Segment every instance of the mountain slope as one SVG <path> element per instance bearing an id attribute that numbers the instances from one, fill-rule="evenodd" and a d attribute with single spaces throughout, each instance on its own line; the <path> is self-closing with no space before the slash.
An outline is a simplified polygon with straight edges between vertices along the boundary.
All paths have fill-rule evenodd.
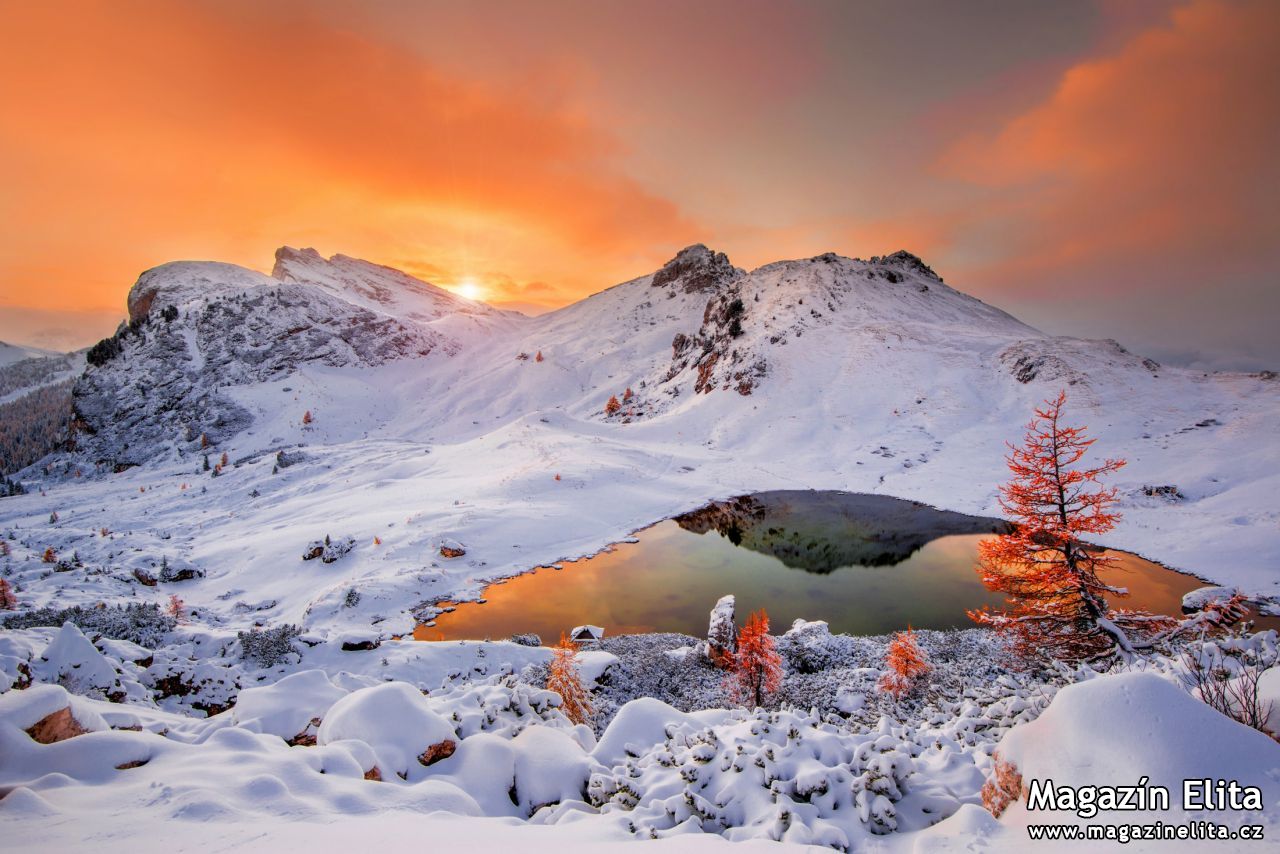
<path id="1" fill-rule="evenodd" d="M 1072 423 L 1087 423 L 1102 454 L 1130 459 L 1117 478 L 1125 519 L 1107 542 L 1264 596 L 1280 595 L 1280 516 L 1270 498 L 1280 486 L 1280 386 L 1271 375 L 1209 375 L 1159 366 L 1112 343 L 1048 336 L 948 286 L 915 256 L 903 253 L 866 261 L 827 255 L 741 270 L 720 253 L 694 245 L 658 270 L 536 319 L 494 312 L 374 265 L 283 250 L 278 278 L 224 265 L 174 263 L 146 273 L 135 289 L 133 322 L 96 350 L 76 390 L 80 447 L 24 474 L 47 492 L 0 502 L 0 529 L 20 531 L 18 553 L 72 548 L 92 571 L 73 583 L 61 574 L 24 580 L 28 602 L 95 601 L 136 595 L 161 601 L 173 588 L 140 588 L 131 572 L 190 565 L 205 574 L 181 584 L 182 597 L 208 621 L 240 628 L 258 622 L 296 622 L 323 633 L 362 624 L 400 633 L 440 600 L 476 597 L 484 581 L 594 551 L 658 519 L 748 491 L 820 488 L 882 493 L 968 513 L 994 515 L 1006 441 L 1018 439 L 1034 405 L 1066 387 Z M 332 565 L 300 559 L 310 543 L 327 535 L 353 547 Z M 457 540 L 467 547 L 461 558 L 439 558 L 440 544 Z M 221 472 L 204 471 L 203 458 L 225 454 L 230 464 Z M 1143 488 L 1175 485 L 1176 500 Z M 633 393 L 613 415 L 605 402 Z M 391 316 L 412 303 L 414 320 Z"/>

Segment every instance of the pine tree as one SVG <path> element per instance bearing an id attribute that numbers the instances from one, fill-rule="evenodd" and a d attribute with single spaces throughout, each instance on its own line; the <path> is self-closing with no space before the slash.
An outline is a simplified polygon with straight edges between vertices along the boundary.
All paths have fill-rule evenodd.
<path id="1" fill-rule="evenodd" d="M 621 404 L 615 394 L 609 398 L 604 410 L 606 415 L 612 415 L 618 412 L 621 408 Z"/>
<path id="2" fill-rule="evenodd" d="M 1112 509 L 1118 499 L 1116 489 L 1101 487 L 1100 479 L 1126 465 L 1123 459 L 1107 459 L 1095 467 L 1076 467 L 1096 440 L 1087 438 L 1083 427 L 1067 427 L 1061 422 L 1066 396 L 1064 391 L 1035 411 L 1021 448 L 1011 445 L 1007 463 L 1013 478 L 1001 488 L 1000 504 L 1014 526 L 1012 531 L 981 543 L 979 571 L 987 588 L 1010 595 L 1010 609 L 970 611 L 971 618 L 1010 637 L 1016 655 L 1028 662 L 1042 655 L 1066 661 L 1077 661 L 1116 652 L 1130 653 L 1138 646 L 1150 646 L 1140 636 L 1167 631 L 1175 621 L 1145 613 L 1110 610 L 1106 595 L 1125 596 L 1127 591 L 1103 583 L 1098 574 L 1114 567 L 1115 559 L 1102 550 L 1085 544 L 1080 537 L 1112 530 L 1120 516 Z"/>
<path id="3" fill-rule="evenodd" d="M 920 648 L 913 630 L 909 627 L 906 632 L 897 632 L 887 648 L 886 663 L 889 669 L 879 680 L 879 688 L 897 698 L 913 691 L 931 669 L 924 652 Z"/>
<path id="4" fill-rule="evenodd" d="M 576 659 L 577 648 L 569 639 L 566 634 L 562 633 L 559 645 L 552 648 L 553 655 L 546 687 L 560 695 L 562 700 L 561 709 L 569 720 L 577 724 L 588 724 L 594 712 L 590 695 L 583 683 Z"/>
<path id="5" fill-rule="evenodd" d="M 18 603 L 16 598 L 7 579 L 0 578 L 0 610 L 13 610 L 17 608 Z"/>
<path id="6" fill-rule="evenodd" d="M 774 640 L 769 634 L 769 619 L 766 611 L 762 609 L 751 614 L 738 637 L 738 644 L 726 682 L 725 687 L 732 701 L 752 707 L 762 707 L 768 698 L 780 687 L 782 679 L 782 662 Z"/>

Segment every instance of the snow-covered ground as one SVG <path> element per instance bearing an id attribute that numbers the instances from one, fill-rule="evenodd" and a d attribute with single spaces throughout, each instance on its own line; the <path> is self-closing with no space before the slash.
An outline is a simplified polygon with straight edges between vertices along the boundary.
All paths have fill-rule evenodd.
<path id="1" fill-rule="evenodd" d="M 364 261 L 281 249 L 274 277 L 213 263 L 172 263 L 145 273 L 130 297 L 131 327 L 95 352 L 77 388 L 78 446 L 21 473 L 29 494 L 0 500 L 1 569 L 24 610 L 80 606 L 110 622 L 116 605 L 185 602 L 187 624 L 115 631 L 25 627 L 0 633 L 0 688 L 36 682 L 0 695 L 0 786 L 15 787 L 0 803 L 7 822 L 0 846 L 138 848 L 139 828 L 178 818 L 182 845 L 351 846 L 375 820 L 387 841 L 481 839 L 480 848 L 521 844 L 588 850 L 645 835 L 749 827 L 724 835 L 832 845 L 873 843 L 887 850 L 951 850 L 971 844 L 1025 851 L 1020 812 L 994 820 L 977 803 L 1000 734 L 1043 710 L 1057 686 L 1020 698 L 983 692 L 931 719 L 851 725 L 796 710 L 765 715 L 625 705 L 599 736 L 569 725 L 538 690 L 517 678 L 545 664 L 547 650 L 510 644 L 427 644 L 395 640 L 438 602 L 479 597 L 484 582 L 599 550 L 656 520 L 732 495 L 767 489 L 834 489 L 895 495 L 958 511 L 995 515 L 1006 441 L 1018 439 L 1034 405 L 1065 387 L 1071 421 L 1088 424 L 1101 454 L 1130 460 L 1117 476 L 1125 519 L 1104 542 L 1262 597 L 1279 597 L 1280 384 L 1271 374 L 1203 374 L 1155 365 L 1113 343 L 1049 337 L 947 286 L 912 255 L 862 261 L 830 255 L 743 271 L 704 247 L 690 247 L 658 271 L 537 319 L 497 311 Z M 1071 776 L 1060 756 L 1093 755 L 1085 741 L 1101 728 L 1130 749 L 1107 773 L 1164 780 L 1176 772 L 1248 774 L 1273 787 L 1279 747 L 1224 718 L 1209 724 L 1168 661 L 1151 665 L 1160 675 L 1108 676 L 1066 689 L 1036 724 L 1056 746 L 1010 742 L 1019 765 Z M 762 782 L 732 783 L 737 750 L 789 756 L 772 778 L 794 809 Z M 22 731 L 66 702 L 88 734 L 41 746 Z M 240 650 L 293 623 L 302 660 L 242 662 Z M 401 730 L 430 731 L 440 719 L 455 730 L 456 752 L 427 766 Z M 1072 709 L 1125 707 L 1128 719 L 1075 727 Z M 1189 753 L 1166 740 L 1188 726 L 1205 730 L 1209 752 Z M 675 850 L 719 844 L 719 830 L 664 842 Z M 724 794 L 710 805 L 685 794 L 690 775 Z M 343 715 L 335 704 L 401 683 Z M 825 771 L 830 797 L 796 794 L 819 777 Z M 67 699 L 57 687 L 126 701 Z M 1277 816 L 1276 792 L 1267 789 L 1267 823 Z M 639 738 L 632 764 L 617 748 Z M 383 784 L 363 779 L 377 764 Z"/>
<path id="2" fill-rule="evenodd" d="M 1017 440 L 1033 406 L 1065 386 L 1071 420 L 1089 425 L 1101 454 L 1130 460 L 1113 482 L 1122 490 L 1124 521 L 1104 542 L 1261 597 L 1280 595 L 1280 514 L 1271 498 L 1280 488 L 1280 383 L 1264 375 L 1205 375 L 1156 366 L 1113 344 L 1047 337 L 938 281 L 914 259 L 874 263 L 825 256 L 743 272 L 697 246 L 656 274 L 621 285 L 550 315 L 532 319 L 484 310 L 428 285 L 396 298 L 403 275 L 347 259 L 280 250 L 288 283 L 227 265 L 171 264 L 146 273 L 130 300 L 158 312 L 170 297 L 183 314 L 123 339 L 123 355 L 90 369 L 76 395 L 89 428 L 79 436 L 82 452 L 25 473 L 30 495 L 0 501 L 0 531 L 11 537 L 11 564 L 28 606 L 136 599 L 161 602 L 177 592 L 208 624 L 244 628 L 255 622 L 293 622 L 323 634 L 376 623 L 388 636 L 411 629 L 415 605 L 477 597 L 484 581 L 596 551 L 657 520 L 716 499 L 764 489 L 813 488 L 889 494 L 960 511 L 996 515 L 1006 441 Z M 360 339 L 377 305 L 372 294 L 430 321 L 403 320 L 428 356 Z M 133 569 L 155 572 L 162 560 L 201 570 L 198 579 L 146 589 L 133 581 Z M 318 306 L 348 305 L 356 331 L 344 332 L 295 307 L 308 286 Z M 308 543 L 324 537 L 355 539 L 354 549 L 334 563 L 301 560 Z M 66 575 L 35 564 L 49 547 L 84 564 Z M 740 336 L 729 335 L 716 306 L 741 299 Z M 604 403 L 631 388 L 634 396 L 617 416 L 605 417 Z M 245 323 L 262 327 L 236 347 L 210 343 L 240 334 Z M 443 559 L 437 550 L 445 539 L 463 544 L 466 556 Z M 341 303 L 339 295 L 363 269 L 368 286 Z M 1181 498 L 1145 495 L 1143 486 L 1175 486 Z M 295 342 L 311 337 L 325 358 L 312 360 Z M 451 310 L 437 317 L 422 303 L 430 297 Z"/>

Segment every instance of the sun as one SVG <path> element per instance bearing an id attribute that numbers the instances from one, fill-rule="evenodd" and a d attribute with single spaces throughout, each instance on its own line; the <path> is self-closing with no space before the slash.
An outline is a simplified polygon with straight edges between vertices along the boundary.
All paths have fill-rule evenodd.
<path id="1" fill-rule="evenodd" d="M 472 279 L 465 279 L 453 287 L 454 292 L 463 297 L 470 300 L 480 300 L 484 293 L 484 289 Z"/>

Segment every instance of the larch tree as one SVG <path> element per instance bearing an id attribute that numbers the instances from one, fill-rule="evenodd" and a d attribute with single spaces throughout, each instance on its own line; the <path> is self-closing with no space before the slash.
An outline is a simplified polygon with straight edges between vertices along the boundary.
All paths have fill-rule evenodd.
<path id="1" fill-rule="evenodd" d="M 0 609 L 7 610 L 13 610 L 17 608 L 18 602 L 7 579 L 0 578 Z"/>
<path id="2" fill-rule="evenodd" d="M 888 647 L 886 655 L 887 670 L 879 681 L 879 688 L 895 697 L 901 697 L 913 691 L 930 672 L 931 667 L 924 652 L 919 646 L 913 630 L 909 627 L 907 631 L 896 633 Z"/>
<path id="3" fill-rule="evenodd" d="M 187 616 L 184 601 L 176 594 L 171 594 L 166 611 L 169 615 L 175 618 L 180 624 L 185 622 Z"/>
<path id="4" fill-rule="evenodd" d="M 589 724 L 594 711 L 590 695 L 582 680 L 576 658 L 577 648 L 563 632 L 559 644 L 552 648 L 553 657 L 551 663 L 546 688 L 560 695 L 562 700 L 561 709 L 569 720 L 576 724 Z"/>
<path id="5" fill-rule="evenodd" d="M 778 690 L 782 681 L 782 661 L 773 638 L 769 633 L 769 619 L 766 611 L 762 609 L 751 614 L 738 636 L 737 646 L 725 685 L 726 691 L 734 702 L 752 707 L 762 707 L 768 698 Z"/>
<path id="6" fill-rule="evenodd" d="M 606 415 L 615 415 L 621 408 L 621 404 L 616 396 L 617 395 L 612 395 L 606 404 L 604 411 Z"/>
<path id="7" fill-rule="evenodd" d="M 1086 437 L 1085 428 L 1066 426 L 1061 418 L 1067 395 L 1063 392 L 1036 410 L 1021 446 L 1011 445 L 1007 463 L 1013 477 L 1000 488 L 1000 503 L 1013 529 L 979 545 L 979 571 L 988 589 L 1009 594 L 1009 607 L 1003 610 L 984 609 L 969 612 L 972 619 L 1009 637 L 1016 655 L 1028 662 L 1044 656 L 1066 661 L 1081 661 L 1150 646 L 1152 639 L 1176 625 L 1172 619 L 1141 612 L 1111 610 L 1106 596 L 1126 596 L 1127 590 L 1104 583 L 1099 574 L 1115 567 L 1117 560 L 1102 549 L 1086 544 L 1081 538 L 1110 531 L 1118 521 L 1116 489 L 1101 486 L 1101 479 L 1126 465 L 1123 459 L 1106 459 L 1095 466 L 1079 465 L 1096 440 Z"/>

